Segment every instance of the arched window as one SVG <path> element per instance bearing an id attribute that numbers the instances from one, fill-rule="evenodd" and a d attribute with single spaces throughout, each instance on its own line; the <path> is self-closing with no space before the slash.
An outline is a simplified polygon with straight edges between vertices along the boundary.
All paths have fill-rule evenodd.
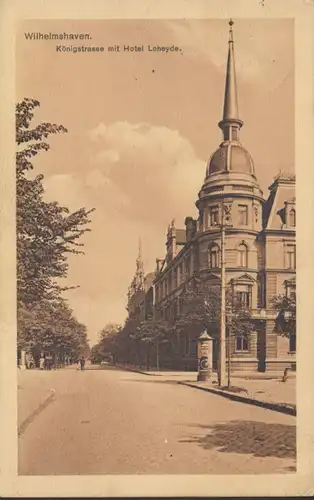
<path id="1" fill-rule="evenodd" d="M 220 267 L 219 256 L 219 246 L 216 244 L 214 244 L 209 247 L 209 267 L 212 268 L 216 268 Z"/>
<path id="2" fill-rule="evenodd" d="M 289 226 L 291 227 L 295 227 L 296 225 L 296 214 L 295 209 L 292 208 L 289 213 Z"/>
<path id="3" fill-rule="evenodd" d="M 239 267 L 248 267 L 248 250 L 247 246 L 243 243 L 241 243 L 238 247 L 238 263 Z"/>

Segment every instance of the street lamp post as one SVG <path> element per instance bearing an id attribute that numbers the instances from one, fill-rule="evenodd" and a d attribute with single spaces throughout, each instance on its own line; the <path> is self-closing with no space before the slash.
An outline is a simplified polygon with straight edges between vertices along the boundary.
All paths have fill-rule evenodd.
<path id="1" fill-rule="evenodd" d="M 216 224 L 221 229 L 221 257 L 220 261 L 221 267 L 221 292 L 220 315 L 220 325 L 219 348 L 218 375 L 218 382 L 220 386 L 226 386 L 226 295 L 225 256 L 225 233 L 226 227 L 230 227 L 233 225 L 227 221 L 230 219 L 231 204 L 225 204 L 222 200 L 221 205 L 221 224 Z M 226 221 L 225 218 L 225 213 L 226 215 Z"/>
<path id="2" fill-rule="evenodd" d="M 228 361 L 227 380 L 227 386 L 230 387 L 231 383 L 231 335 L 232 327 L 230 323 L 232 322 L 232 316 L 228 316 L 229 324 L 227 328 L 228 334 Z"/>
<path id="3" fill-rule="evenodd" d="M 220 386 L 226 386 L 226 317 L 225 304 L 226 300 L 225 287 L 226 289 L 225 280 L 225 229 L 223 211 L 223 206 L 222 211 L 221 218 L 222 216 L 221 231 L 221 287 L 220 322 L 220 337 L 219 360 L 219 375 L 218 377 Z"/>

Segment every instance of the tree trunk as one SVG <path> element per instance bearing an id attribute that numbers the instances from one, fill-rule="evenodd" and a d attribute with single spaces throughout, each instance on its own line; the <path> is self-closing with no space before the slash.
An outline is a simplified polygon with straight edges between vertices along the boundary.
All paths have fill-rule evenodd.
<path id="1" fill-rule="evenodd" d="M 159 341 L 157 338 L 156 349 L 156 366 L 158 372 L 159 370 Z"/>
<path id="2" fill-rule="evenodd" d="M 146 350 L 146 368 L 148 372 L 150 369 L 150 345 L 151 344 L 147 343 Z"/>

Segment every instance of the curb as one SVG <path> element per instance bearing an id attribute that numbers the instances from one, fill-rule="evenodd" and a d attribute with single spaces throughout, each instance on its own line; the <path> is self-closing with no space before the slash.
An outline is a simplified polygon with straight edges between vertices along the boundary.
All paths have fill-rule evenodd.
<path id="1" fill-rule="evenodd" d="M 34 419 L 37 416 L 55 399 L 55 390 L 50 388 L 49 393 L 50 393 L 39 405 L 18 427 L 18 436 L 21 436 L 28 426 Z"/>
<path id="2" fill-rule="evenodd" d="M 150 376 L 163 376 L 159 374 L 146 372 L 135 369 L 129 368 L 123 367 L 125 366 L 115 365 L 109 365 L 115 368 L 120 369 L 131 372 L 142 374 Z"/>
<path id="3" fill-rule="evenodd" d="M 241 396 L 212 388 L 206 387 L 197 386 L 193 384 L 187 382 L 177 381 L 178 384 L 187 386 L 192 388 L 209 392 L 218 396 L 221 396 L 231 400 L 261 407 L 271 410 L 295 416 L 298 414 L 296 408 L 290 406 L 286 406 L 285 404 L 270 403 L 255 399 L 247 397 Z"/>

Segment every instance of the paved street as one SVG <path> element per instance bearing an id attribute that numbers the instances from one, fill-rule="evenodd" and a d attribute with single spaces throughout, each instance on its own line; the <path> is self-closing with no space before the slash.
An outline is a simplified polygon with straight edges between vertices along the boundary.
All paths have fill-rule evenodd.
<path id="1" fill-rule="evenodd" d="M 82 474 L 239 474 L 293 472 L 295 465 L 295 417 L 236 402 L 166 380 L 161 377 L 128 372 L 105 366 L 101 367 L 90 367 L 82 373 L 73 368 L 50 372 L 30 371 L 22 375 L 25 384 L 40 386 L 42 391 L 55 390 L 55 399 L 30 422 L 19 438 L 19 475 Z M 27 397 L 26 391 L 20 391 L 20 398 Z M 19 408 L 26 404 L 19 400 Z"/>

